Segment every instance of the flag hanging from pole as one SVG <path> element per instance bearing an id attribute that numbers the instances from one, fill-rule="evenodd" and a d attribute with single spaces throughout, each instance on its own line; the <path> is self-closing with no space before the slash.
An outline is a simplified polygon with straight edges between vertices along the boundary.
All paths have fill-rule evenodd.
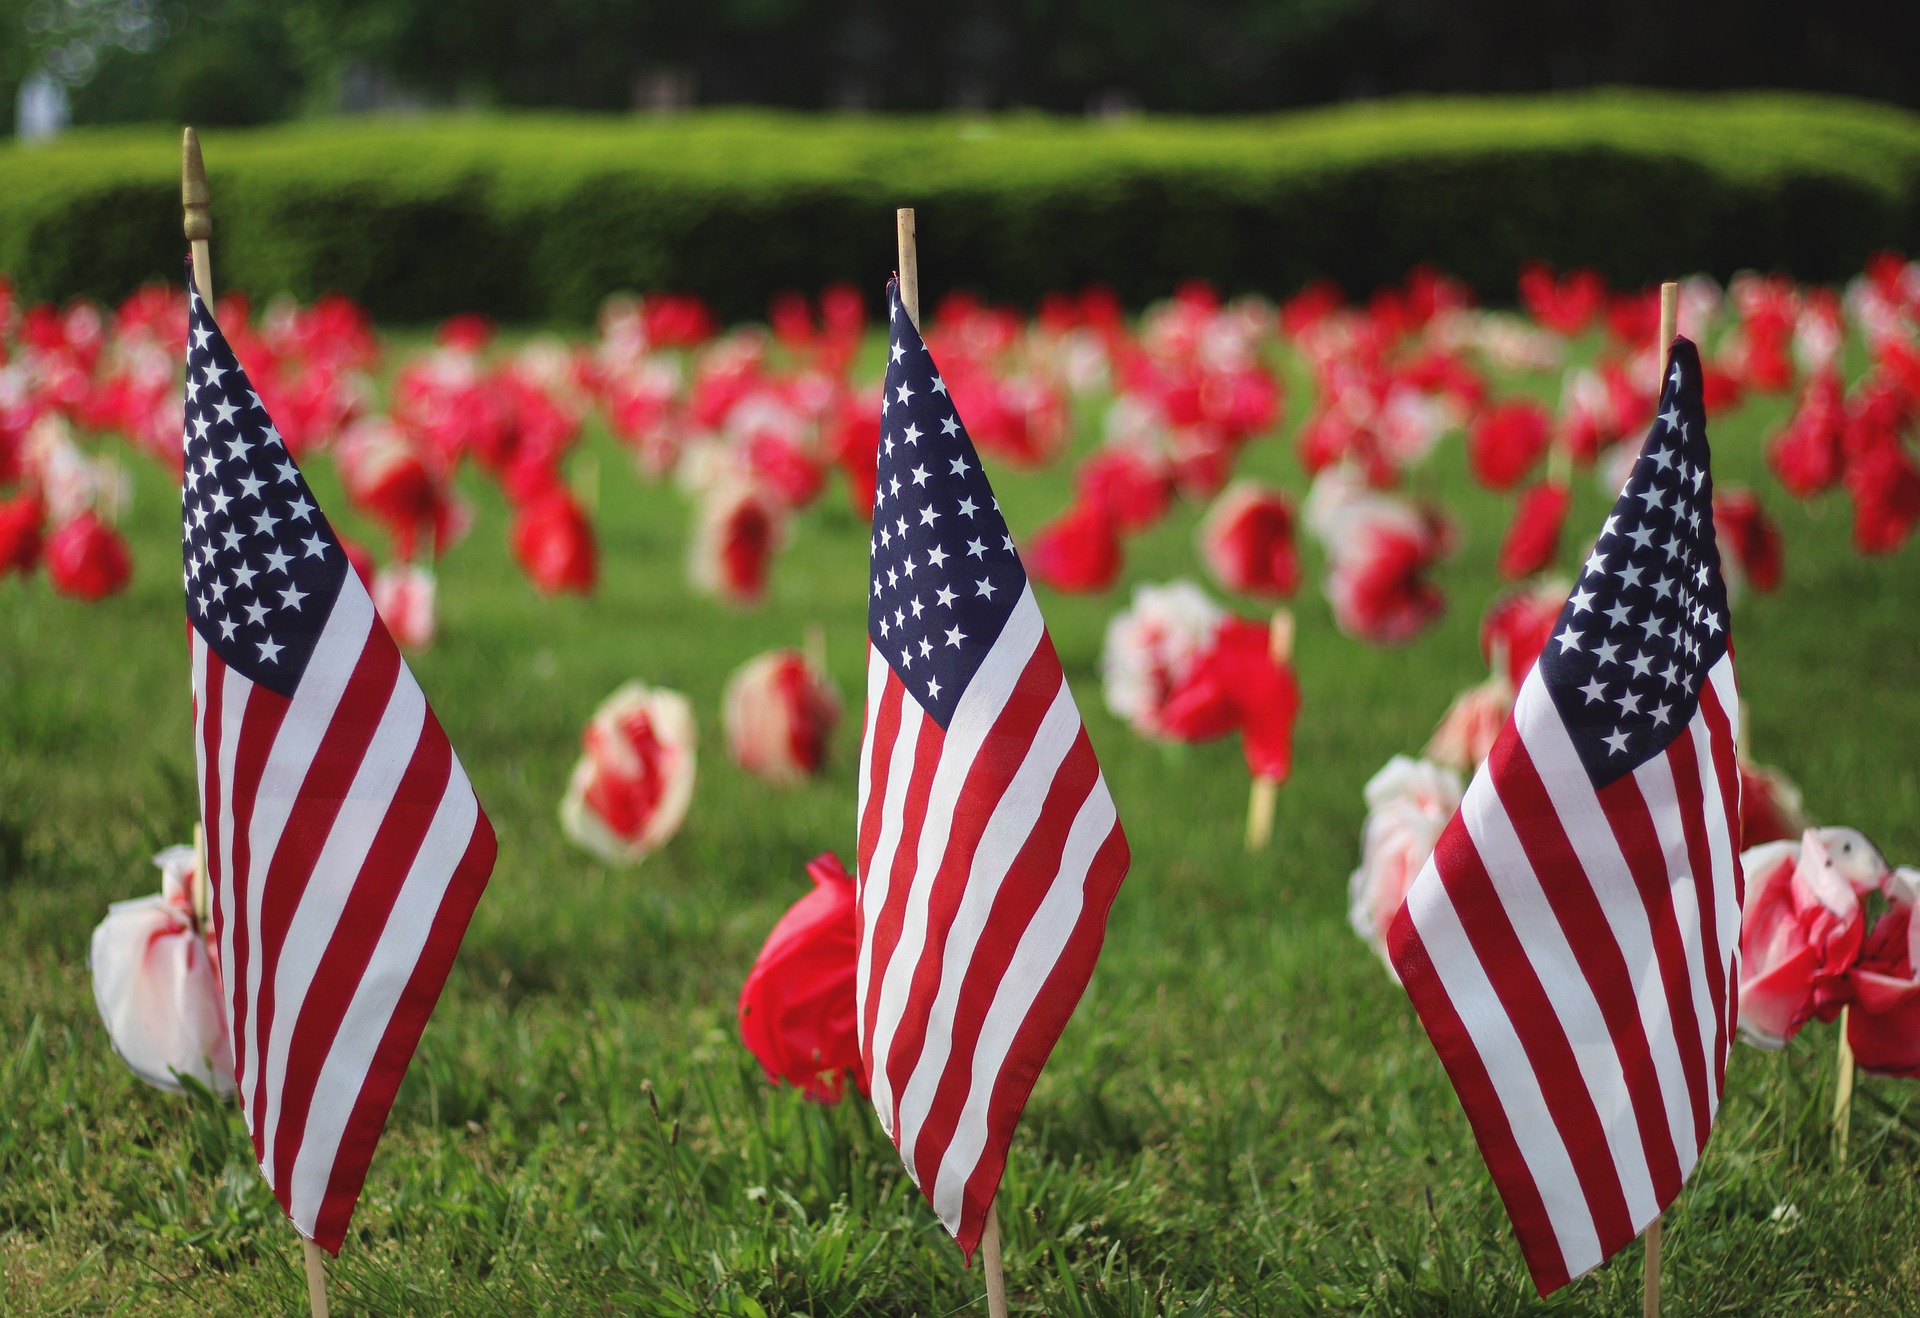
<path id="1" fill-rule="evenodd" d="M 857 1001 L 859 1042 L 875 1108 L 916 1183 L 969 1256 L 981 1237 L 1025 1099 L 1090 979 L 1129 853 L 1112 801 L 997 501 L 930 354 L 902 304 L 896 284 L 889 287 L 890 357 L 885 380 L 871 546 L 867 710 L 859 779 Z"/>
<path id="2" fill-rule="evenodd" d="M 337 1253 L 392 1102 L 495 860 L 495 838 L 453 750 L 241 366 L 191 282 L 184 439 L 183 552 L 200 794 L 215 929 L 242 1109 L 263 1175 L 301 1234 Z"/>
<path id="3" fill-rule="evenodd" d="M 1739 856 L 1738 702 L 1712 510 L 1712 487 L 1697 348 L 1676 337 L 1657 417 L 1542 656 L 1523 684 L 1510 717 L 1390 929 L 1390 955 L 1462 1101 L 1542 1296 L 1608 1259 L 1661 1214 L 1698 1161 L 1718 1108 L 1735 1020 L 1742 885 Z"/>

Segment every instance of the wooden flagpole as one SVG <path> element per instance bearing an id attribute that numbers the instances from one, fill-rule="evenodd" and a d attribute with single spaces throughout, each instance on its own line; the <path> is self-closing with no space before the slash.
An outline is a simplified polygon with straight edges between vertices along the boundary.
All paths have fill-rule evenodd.
<path id="1" fill-rule="evenodd" d="M 917 257 L 915 211 L 911 208 L 899 208 L 897 212 L 898 276 L 901 300 L 906 313 L 917 329 L 921 326 Z M 996 1200 L 989 1204 L 981 1249 L 990 1318 L 1007 1318 L 1008 1313 Z"/>
<path id="2" fill-rule="evenodd" d="M 1644 1271 L 1643 1318 L 1657 1318 L 1660 1312 L 1662 1216 L 1657 1216 L 1643 1233 L 1644 1249 Z M 1672 341 L 1677 334 L 1678 282 L 1666 281 L 1659 286 L 1659 308 L 1658 349 L 1660 361 L 1660 379 L 1656 381 L 1656 401 L 1664 385 Z"/>
<path id="3" fill-rule="evenodd" d="M 212 233 L 209 191 L 199 142 L 195 130 L 190 126 L 184 128 L 182 146 L 182 195 L 184 236 L 190 241 L 195 283 L 202 299 L 210 309 L 214 303 L 214 290 L 211 267 L 210 240 Z"/>
<path id="4" fill-rule="evenodd" d="M 1256 776 L 1251 783 L 1245 846 L 1250 853 L 1263 850 L 1270 842 L 1279 781 L 1271 778 Z M 1295 629 L 1294 616 L 1285 608 L 1275 611 L 1270 628 L 1269 654 L 1281 666 L 1290 663 L 1293 650 Z"/>
<path id="5" fill-rule="evenodd" d="M 182 178 L 183 234 L 190 241 L 195 284 L 203 301 L 210 310 L 214 301 L 210 246 L 211 230 L 210 197 L 201 150 L 194 128 L 184 128 L 182 144 Z M 330 1318 L 325 1288 L 324 1256 L 319 1246 L 301 1234 L 311 1318 Z M 197 884 L 204 885 L 206 872 L 205 832 L 202 823 L 195 824 Z"/>

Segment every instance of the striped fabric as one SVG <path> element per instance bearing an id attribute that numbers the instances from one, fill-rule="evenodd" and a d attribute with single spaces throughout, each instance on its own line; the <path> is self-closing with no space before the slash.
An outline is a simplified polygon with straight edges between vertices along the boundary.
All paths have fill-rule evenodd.
<path id="1" fill-rule="evenodd" d="M 394 1097 L 494 862 L 495 838 L 452 748 L 217 326 L 194 293 L 187 374 L 183 535 L 199 782 L 217 948 L 233 1038 L 238 1092 L 262 1172 L 302 1234 L 337 1253 Z"/>
<path id="2" fill-rule="evenodd" d="M 1738 703 L 1714 530 L 1698 353 L 1678 338 L 1660 414 L 1540 661 L 1524 682 L 1511 715 L 1390 931 L 1390 954 L 1464 1105 L 1542 1296 L 1596 1266 L 1633 1239 L 1672 1202 L 1703 1151 L 1720 1101 L 1736 1009 L 1740 917 Z"/>
<path id="3" fill-rule="evenodd" d="M 877 1113 L 916 1183 L 969 1256 L 980 1239 L 1025 1100 L 1090 978 L 1129 854 L 1108 790 L 997 503 L 925 345 L 894 291 L 870 577 L 868 695 L 860 774 L 857 998 L 861 1051 Z"/>

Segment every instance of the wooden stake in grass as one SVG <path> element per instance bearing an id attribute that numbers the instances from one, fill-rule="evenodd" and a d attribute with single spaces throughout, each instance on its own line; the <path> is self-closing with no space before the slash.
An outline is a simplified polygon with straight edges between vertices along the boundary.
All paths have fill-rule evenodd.
<path id="1" fill-rule="evenodd" d="M 897 210 L 898 276 L 902 306 L 917 330 L 921 325 L 917 263 L 917 242 L 914 209 L 901 207 Z M 1005 1318 L 1008 1313 L 996 1201 L 989 1204 L 981 1251 L 990 1318 Z"/>
<path id="2" fill-rule="evenodd" d="M 210 247 L 212 228 L 209 191 L 198 139 L 193 127 L 186 127 L 183 134 L 182 173 L 183 231 L 191 246 L 195 285 L 203 302 L 211 309 L 214 299 Z M 302 1234 L 305 1270 L 312 1318 L 330 1318 L 325 1289 L 324 1257 L 319 1247 Z M 196 888 L 204 888 L 207 869 L 204 823 L 195 823 Z"/>
<path id="3" fill-rule="evenodd" d="M 1658 1215 L 1643 1233 L 1645 1252 L 1643 1311 L 1645 1318 L 1657 1318 L 1660 1311 L 1660 1263 L 1662 1218 Z M 1660 377 L 1656 382 L 1656 397 L 1665 378 L 1672 342 L 1677 332 L 1678 284 L 1668 280 L 1660 285 L 1658 343 L 1661 364 Z"/>
<path id="4" fill-rule="evenodd" d="M 1836 1062 L 1836 1090 L 1833 1114 L 1833 1140 L 1836 1165 L 1844 1166 L 1847 1160 L 1850 1130 L 1850 1115 L 1856 1068 L 1849 1036 L 1849 1008 L 1843 1005 L 1838 1020 L 1838 1042 Z"/>
<path id="5" fill-rule="evenodd" d="M 1256 776 L 1251 784 L 1246 834 L 1246 847 L 1249 852 L 1259 852 L 1269 844 L 1280 782 L 1276 779 Z M 1283 666 L 1291 662 L 1296 624 L 1290 610 L 1282 609 L 1275 612 L 1271 623 L 1269 651 L 1275 662 Z"/>

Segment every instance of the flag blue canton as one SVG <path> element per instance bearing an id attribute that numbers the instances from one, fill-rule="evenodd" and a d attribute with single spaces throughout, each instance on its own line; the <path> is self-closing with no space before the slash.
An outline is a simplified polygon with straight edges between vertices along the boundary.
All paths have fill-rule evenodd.
<path id="1" fill-rule="evenodd" d="M 890 343 L 883 398 L 870 562 L 869 637 L 916 702 L 944 729 L 949 725 L 961 696 L 1005 626 L 1028 581 L 976 451 L 921 336 L 905 312 L 895 283 L 889 285 Z"/>
<path id="2" fill-rule="evenodd" d="M 1675 338 L 1657 414 L 1636 462 L 1539 661 L 1541 675 L 1594 785 L 1601 788 L 1663 752 L 1694 716 L 1703 682 L 1728 645 L 1728 607 L 1713 525 L 1712 486 L 1698 351 L 1688 339 Z"/>
<path id="3" fill-rule="evenodd" d="M 183 575 L 188 619 L 220 660 L 250 680 L 290 697 L 297 686 L 350 566 L 345 555 L 251 384 L 191 282 L 183 447 Z"/>

